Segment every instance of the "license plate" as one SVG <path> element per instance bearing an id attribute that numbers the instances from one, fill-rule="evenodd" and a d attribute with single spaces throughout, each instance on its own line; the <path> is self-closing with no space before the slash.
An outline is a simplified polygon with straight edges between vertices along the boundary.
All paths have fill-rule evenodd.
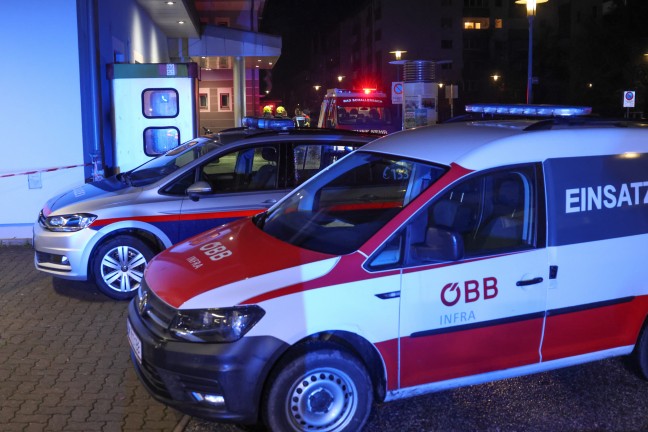
<path id="1" fill-rule="evenodd" d="M 142 345 L 141 341 L 138 337 L 133 330 L 129 320 L 127 320 L 127 334 L 130 345 L 140 365 L 142 361 Z"/>

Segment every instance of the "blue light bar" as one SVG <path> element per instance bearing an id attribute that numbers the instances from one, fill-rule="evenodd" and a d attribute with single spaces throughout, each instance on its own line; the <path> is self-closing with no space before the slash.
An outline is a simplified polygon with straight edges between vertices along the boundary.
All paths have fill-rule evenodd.
<path id="1" fill-rule="evenodd" d="M 270 118 L 248 117 L 244 117 L 242 121 L 242 125 L 253 129 L 283 130 L 295 128 L 295 125 L 293 120 L 289 118 Z"/>
<path id="2" fill-rule="evenodd" d="M 509 104 L 472 104 L 466 106 L 466 111 L 472 113 L 492 114 L 518 116 L 531 116 L 546 117 L 550 116 L 559 117 L 582 116 L 591 114 L 593 108 L 582 106 L 543 105 Z"/>

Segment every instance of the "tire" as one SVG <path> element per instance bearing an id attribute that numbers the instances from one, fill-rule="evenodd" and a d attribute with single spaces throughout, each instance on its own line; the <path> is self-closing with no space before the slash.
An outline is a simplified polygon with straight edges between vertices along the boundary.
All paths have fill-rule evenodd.
<path id="1" fill-rule="evenodd" d="M 134 237 L 121 235 L 111 239 L 101 244 L 94 254 L 93 263 L 93 271 L 94 281 L 100 292 L 111 298 L 118 300 L 127 300 L 134 297 L 140 285 L 145 267 L 155 254 L 151 248 L 144 242 Z"/>
<path id="2" fill-rule="evenodd" d="M 373 401 L 372 387 L 366 368 L 353 356 L 345 352 L 331 349 L 324 349 L 304 354 L 281 366 L 272 382 L 264 400 L 263 418 L 265 423 L 273 432 L 304 431 L 314 430 L 327 432 L 360 431 L 366 422 L 370 413 Z"/>
<path id="3" fill-rule="evenodd" d="M 637 344 L 635 356 L 636 356 L 637 364 L 639 368 L 639 372 L 644 379 L 648 380 L 648 324 L 643 329 Z"/>

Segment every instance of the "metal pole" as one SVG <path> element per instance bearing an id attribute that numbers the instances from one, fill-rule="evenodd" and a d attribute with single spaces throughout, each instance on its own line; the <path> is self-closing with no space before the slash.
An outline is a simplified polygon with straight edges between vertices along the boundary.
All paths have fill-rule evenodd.
<path id="1" fill-rule="evenodd" d="M 450 118 L 453 118 L 454 116 L 453 106 L 454 92 L 454 86 L 453 84 L 449 84 L 450 88 Z"/>
<path id="2" fill-rule="evenodd" d="M 528 60 L 528 72 L 527 83 L 526 104 L 532 104 L 533 97 L 532 92 L 532 79 L 532 68 L 533 46 L 533 21 L 534 15 L 529 13 L 528 17 L 529 23 L 529 37 Z"/>

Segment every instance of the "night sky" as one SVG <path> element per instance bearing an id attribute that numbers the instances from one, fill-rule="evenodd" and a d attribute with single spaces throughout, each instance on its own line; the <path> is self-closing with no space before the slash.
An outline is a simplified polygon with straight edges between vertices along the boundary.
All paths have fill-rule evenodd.
<path id="1" fill-rule="evenodd" d="M 613 12 L 590 24 L 584 38 L 569 40 L 569 47 L 549 39 L 545 39 L 540 26 L 536 29 L 534 60 L 535 73 L 543 79 L 537 90 L 538 103 L 560 103 L 583 104 L 593 106 L 596 112 L 606 115 L 619 115 L 622 91 L 630 89 L 637 91 L 637 109 L 648 110 L 648 58 L 642 54 L 648 53 L 648 0 L 613 0 L 617 6 Z M 267 0 L 266 6 L 260 28 L 262 32 L 282 36 L 282 54 L 271 73 L 272 89 L 270 96 L 282 100 L 289 106 L 301 96 L 295 94 L 296 80 L 303 79 L 311 66 L 310 55 L 312 37 L 329 26 L 333 27 L 362 8 L 369 0 Z M 542 94 L 549 100 L 539 100 Z"/>

